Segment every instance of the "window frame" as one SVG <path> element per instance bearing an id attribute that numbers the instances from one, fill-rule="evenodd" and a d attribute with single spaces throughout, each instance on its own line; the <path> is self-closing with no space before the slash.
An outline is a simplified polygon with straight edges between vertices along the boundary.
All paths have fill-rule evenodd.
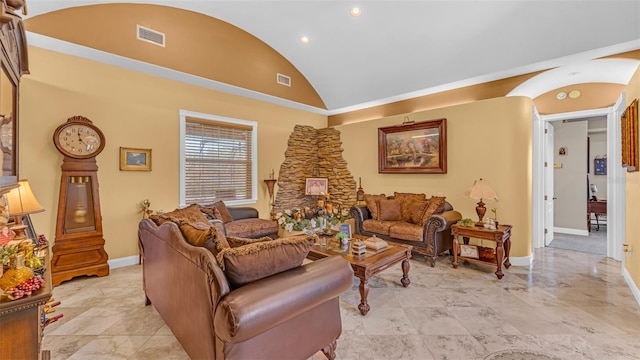
<path id="1" fill-rule="evenodd" d="M 179 196 L 179 202 L 181 207 L 187 206 L 186 201 L 186 153 L 185 148 L 186 128 L 187 118 L 194 118 L 204 121 L 210 121 L 214 122 L 248 126 L 252 128 L 251 135 L 252 148 L 251 151 L 252 169 L 251 182 L 251 192 L 252 196 L 250 199 L 234 200 L 224 200 L 225 205 L 244 205 L 257 203 L 258 189 L 257 182 L 258 155 L 257 150 L 258 146 L 257 141 L 258 123 L 255 121 L 232 118 L 209 114 L 195 112 L 181 109 L 179 112 L 180 118 L 179 130 L 180 144 L 180 154 L 179 159 L 180 163 Z"/>

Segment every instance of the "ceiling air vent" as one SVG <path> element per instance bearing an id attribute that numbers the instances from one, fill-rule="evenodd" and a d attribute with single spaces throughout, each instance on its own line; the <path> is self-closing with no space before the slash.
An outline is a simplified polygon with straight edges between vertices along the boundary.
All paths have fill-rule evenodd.
<path id="1" fill-rule="evenodd" d="M 278 73 L 277 74 L 277 83 L 283 85 L 291 87 L 291 78 L 288 76 Z"/>
<path id="2" fill-rule="evenodd" d="M 160 46 L 165 47 L 165 34 L 139 25 L 137 25 L 137 39 L 155 44 Z"/>

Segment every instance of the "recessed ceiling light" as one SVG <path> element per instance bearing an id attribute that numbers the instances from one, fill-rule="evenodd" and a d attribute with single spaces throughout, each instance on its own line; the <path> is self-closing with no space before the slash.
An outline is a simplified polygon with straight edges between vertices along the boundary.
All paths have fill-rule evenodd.
<path id="1" fill-rule="evenodd" d="M 302 36 L 300 39 L 301 42 L 305 44 L 308 44 L 310 41 L 308 37 L 306 36 Z"/>
<path id="2" fill-rule="evenodd" d="M 361 9 L 358 7 L 353 7 L 352 9 L 351 7 L 350 13 L 352 16 L 357 17 L 361 15 Z"/>
<path id="3" fill-rule="evenodd" d="M 557 99 L 559 100 L 563 100 L 567 97 L 567 93 L 565 92 L 559 92 L 556 96 Z"/>
<path id="4" fill-rule="evenodd" d="M 578 98 L 581 94 L 582 93 L 578 90 L 574 90 L 569 93 L 569 97 L 572 99 L 574 99 Z"/>

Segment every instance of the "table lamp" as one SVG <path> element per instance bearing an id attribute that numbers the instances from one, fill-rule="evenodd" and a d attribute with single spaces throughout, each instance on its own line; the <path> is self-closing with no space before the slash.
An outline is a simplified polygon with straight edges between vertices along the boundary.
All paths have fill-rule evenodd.
<path id="1" fill-rule="evenodd" d="M 15 225 L 10 229 L 14 231 L 16 240 L 26 239 L 25 230 L 27 226 L 22 223 L 22 216 L 30 214 L 45 211 L 38 202 L 33 194 L 27 179 L 24 180 L 19 180 L 19 186 L 11 190 L 7 195 L 7 204 L 10 216 L 14 216 Z"/>
<path id="2" fill-rule="evenodd" d="M 483 203 L 483 199 L 492 199 L 497 200 L 497 196 L 496 192 L 492 189 L 488 182 L 480 178 L 479 180 L 475 180 L 472 186 L 465 191 L 465 196 L 474 199 L 479 200 L 478 204 L 477 202 L 476 212 L 479 218 L 479 222 L 475 226 L 483 226 L 483 218 L 486 212 L 485 204 Z"/>
<path id="3" fill-rule="evenodd" d="M 598 191 L 596 184 L 590 184 L 590 188 L 592 196 L 591 199 L 593 201 L 597 201 L 597 197 L 596 195 Z"/>

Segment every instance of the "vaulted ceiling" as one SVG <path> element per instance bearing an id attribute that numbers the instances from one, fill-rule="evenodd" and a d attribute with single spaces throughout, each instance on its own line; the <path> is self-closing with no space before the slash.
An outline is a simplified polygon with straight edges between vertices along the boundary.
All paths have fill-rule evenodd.
<path id="1" fill-rule="evenodd" d="M 29 0 L 26 27 L 30 44 L 49 48 L 222 90 L 330 115 L 349 113 L 385 104 L 486 84 L 498 96 L 519 95 L 548 100 L 551 105 L 566 93 L 565 99 L 574 100 L 578 84 L 582 100 L 612 103 L 636 70 L 640 59 L 640 1 L 267 1 L 93 1 L 85 0 L 69 1 Z M 166 34 L 165 48 L 136 40 L 136 24 Z M 576 106 L 567 101 L 540 112 L 561 112 Z M 291 77 L 291 87 L 276 84 L 277 73 Z M 349 11 L 357 5 L 362 13 L 354 18 Z M 500 91 L 495 92 L 495 83 L 505 80 Z M 305 35 L 309 43 L 300 41 Z"/>

